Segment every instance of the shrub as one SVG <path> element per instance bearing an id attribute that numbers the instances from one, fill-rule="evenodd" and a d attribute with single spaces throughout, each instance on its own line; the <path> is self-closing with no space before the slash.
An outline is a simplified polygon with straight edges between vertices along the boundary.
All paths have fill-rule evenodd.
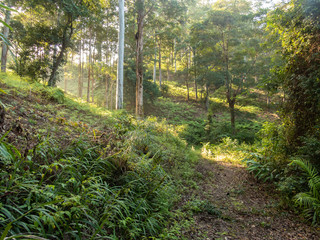
<path id="1" fill-rule="evenodd" d="M 168 97 L 169 90 L 169 86 L 165 84 L 162 84 L 161 87 L 161 92 L 162 96 L 166 97 L 167 95 Z"/>
<path id="2" fill-rule="evenodd" d="M 206 123 L 201 119 L 197 119 L 193 121 L 188 121 L 187 124 L 186 128 L 180 134 L 180 136 L 184 139 L 190 144 L 195 145 L 199 145 L 207 139 L 206 135 L 205 126 Z"/>

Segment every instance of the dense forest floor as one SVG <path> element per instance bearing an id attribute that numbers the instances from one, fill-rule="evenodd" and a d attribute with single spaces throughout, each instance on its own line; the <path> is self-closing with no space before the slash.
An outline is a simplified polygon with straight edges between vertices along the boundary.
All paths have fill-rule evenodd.
<path id="1" fill-rule="evenodd" d="M 171 173 L 173 180 L 178 187 L 179 196 L 174 202 L 171 218 L 163 234 L 155 239 L 316 239 L 320 239 L 320 231 L 294 212 L 281 203 L 281 197 L 272 184 L 258 182 L 245 168 L 240 160 L 251 147 L 248 145 L 244 145 L 231 141 L 209 146 L 213 154 L 204 153 L 205 148 L 193 150 L 198 159 L 189 165 L 182 164 L 179 171 L 179 164 L 170 163 L 169 167 L 176 166 Z M 61 90 L 48 91 L 41 87 L 39 91 L 25 91 L 29 87 L 17 88 L 11 83 L 12 87 L 5 84 L 0 85 L 8 94 L 1 95 L 1 100 L 6 106 L 7 110 L 5 122 L 1 129 L 1 136 L 9 131 L 6 139 L 18 148 L 22 155 L 26 155 L 39 144 L 39 136 L 49 135 L 64 142 L 56 143 L 60 146 L 67 146 L 83 135 L 91 142 L 97 145 L 110 145 L 110 156 L 121 148 L 121 143 L 126 137 L 121 133 L 123 120 L 117 120 L 117 116 L 111 116 L 115 113 L 99 111 L 94 112 L 84 105 L 80 108 L 77 102 L 71 102 L 59 104 Z M 196 118 L 205 119 L 206 115 L 203 105 L 195 102 L 189 104 L 182 98 L 169 95 L 169 98 L 161 98 L 155 105 L 159 104 L 163 107 L 156 112 L 160 121 L 164 117 L 179 130 L 179 124 L 186 124 Z M 269 111 L 267 117 L 276 119 L 275 114 Z M 106 123 L 101 124 L 108 119 L 114 119 Z M 223 116 L 221 111 L 216 114 Z M 226 120 L 221 116 L 220 121 Z M 261 110 L 256 116 L 260 116 Z"/>

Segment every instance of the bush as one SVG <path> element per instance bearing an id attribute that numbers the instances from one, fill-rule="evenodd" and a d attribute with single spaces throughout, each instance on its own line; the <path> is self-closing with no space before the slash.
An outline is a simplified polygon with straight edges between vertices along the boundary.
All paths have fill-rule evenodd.
<path id="1" fill-rule="evenodd" d="M 166 97 L 167 95 L 168 97 L 169 90 L 169 86 L 165 84 L 162 84 L 161 87 L 161 92 L 162 96 Z"/>
<path id="2" fill-rule="evenodd" d="M 189 144 L 195 145 L 199 145 L 207 139 L 206 135 L 205 126 L 205 122 L 201 119 L 197 119 L 194 121 L 188 121 L 187 124 L 186 128 L 180 133 L 180 137 L 181 137 L 186 140 Z"/>

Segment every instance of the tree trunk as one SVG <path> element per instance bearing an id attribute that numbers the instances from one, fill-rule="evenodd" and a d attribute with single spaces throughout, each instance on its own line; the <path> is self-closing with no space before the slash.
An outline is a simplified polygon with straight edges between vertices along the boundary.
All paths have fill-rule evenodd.
<path id="1" fill-rule="evenodd" d="M 206 109 L 208 112 L 210 107 L 209 100 L 209 85 L 210 84 L 206 83 L 206 98 L 205 101 Z"/>
<path id="2" fill-rule="evenodd" d="M 187 101 L 189 101 L 189 62 L 188 51 L 186 51 L 187 61 L 187 69 L 186 80 L 187 94 Z"/>
<path id="3" fill-rule="evenodd" d="M 169 68 L 170 64 L 170 60 L 168 57 L 167 62 L 167 82 L 169 82 L 170 78 Z"/>
<path id="4" fill-rule="evenodd" d="M 118 59 L 117 78 L 116 97 L 116 109 L 122 109 L 123 107 L 123 73 L 124 53 L 124 34 L 125 30 L 124 19 L 124 0 L 119 0 L 119 44 Z"/>
<path id="5" fill-rule="evenodd" d="M 91 72 L 91 100 L 93 104 L 94 102 L 94 98 L 95 82 L 95 76 L 94 72 L 95 60 L 95 52 L 93 52 L 92 57 Z"/>
<path id="6" fill-rule="evenodd" d="M 235 119 L 235 107 L 234 109 L 235 104 L 235 100 L 233 99 L 232 98 L 229 102 L 230 115 L 231 119 L 231 125 L 232 133 L 234 136 L 236 132 Z"/>
<path id="7" fill-rule="evenodd" d="M 92 62 L 91 57 L 92 59 L 91 52 L 91 40 L 90 38 L 89 45 L 89 54 L 88 69 L 88 76 L 87 91 L 87 102 L 90 102 L 90 89 L 91 73 L 91 60 Z"/>
<path id="8" fill-rule="evenodd" d="M 177 70 L 176 57 L 176 39 L 174 39 L 174 60 L 175 74 Z"/>
<path id="9" fill-rule="evenodd" d="M 137 16 L 137 32 L 135 36 L 136 40 L 136 93 L 136 115 L 138 119 L 142 119 L 144 114 L 143 105 L 143 40 L 144 18 L 144 0 L 137 0 L 138 11 Z"/>
<path id="10" fill-rule="evenodd" d="M 159 84 L 161 89 L 162 80 L 162 76 L 161 63 L 161 41 L 159 38 Z"/>
<path id="11" fill-rule="evenodd" d="M 108 96 L 108 91 L 109 87 L 108 89 L 109 81 L 109 75 L 106 76 L 105 91 L 105 106 L 108 110 L 108 103 L 109 105 Z"/>
<path id="12" fill-rule="evenodd" d="M 6 72 L 7 59 L 8 51 L 8 47 L 7 45 L 3 40 L 2 45 L 1 63 L 1 72 Z M 12 13 L 8 10 L 6 10 L 5 15 L 5 23 L 10 24 L 11 14 Z M 3 37 L 6 39 L 8 39 L 9 33 L 9 28 L 5 26 L 3 28 Z M 8 6 L 10 7 L 10 3 Z"/>
<path id="13" fill-rule="evenodd" d="M 63 58 L 68 46 L 73 33 L 73 29 L 72 22 L 73 21 L 71 15 L 70 17 L 69 15 L 67 24 L 65 27 L 63 33 L 61 50 L 55 62 L 54 60 L 53 68 L 50 77 L 48 81 L 48 86 L 55 86 L 56 84 L 56 77 L 58 69 L 60 66 L 62 62 Z M 67 33 L 68 29 L 70 29 L 70 33 L 69 34 Z"/>
<path id="14" fill-rule="evenodd" d="M 194 62 L 193 60 L 194 70 L 194 80 L 195 94 L 195 98 L 197 101 L 198 97 L 198 93 L 197 80 L 196 64 L 196 50 L 197 49 L 193 48 L 193 58 Z"/>
<path id="15" fill-rule="evenodd" d="M 155 84 L 156 82 L 156 71 L 157 55 L 157 50 L 156 43 L 157 45 L 156 40 L 156 33 L 154 33 L 154 41 L 155 47 L 154 51 L 155 49 L 154 56 L 154 63 L 153 76 L 153 80 Z"/>
<path id="16" fill-rule="evenodd" d="M 226 95 L 229 106 L 231 123 L 232 133 L 234 135 L 236 131 L 235 120 L 235 109 L 234 109 L 236 98 L 236 94 L 232 88 L 232 83 L 229 77 L 229 48 L 228 39 L 225 39 L 224 33 L 222 33 L 223 44 L 223 48 L 225 65 L 225 75 L 226 73 L 225 79 L 225 83 L 227 91 L 226 90 Z"/>
<path id="17" fill-rule="evenodd" d="M 113 110 L 113 82 L 111 78 L 110 83 L 110 109 Z"/>
<path id="18" fill-rule="evenodd" d="M 174 44 L 172 44 L 171 53 L 171 67 L 174 67 L 174 46 L 175 48 Z"/>
<path id="19" fill-rule="evenodd" d="M 82 98 L 82 42 L 80 39 L 79 49 L 80 53 L 79 51 L 79 72 L 78 87 L 78 97 L 81 98 Z"/>

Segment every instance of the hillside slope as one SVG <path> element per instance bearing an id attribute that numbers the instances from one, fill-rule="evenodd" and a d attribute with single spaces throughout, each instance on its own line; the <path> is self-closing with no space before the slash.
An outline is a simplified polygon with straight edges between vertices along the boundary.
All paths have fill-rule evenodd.
<path id="1" fill-rule="evenodd" d="M 1 164 L 0 213 L 1 240 L 7 237 L 30 235 L 51 239 L 140 239 L 158 236 L 169 223 L 171 209 L 175 200 L 179 197 L 178 192 L 179 179 L 186 169 L 193 169 L 194 153 L 187 149 L 185 142 L 180 140 L 173 131 L 164 124 L 157 123 L 155 119 L 137 121 L 125 112 L 109 112 L 64 96 L 63 92 L 58 89 L 47 88 L 35 83 L 31 84 L 13 75 L 1 75 L 1 87 L 7 94 L 1 93 L 1 101 L 6 110 L 4 122 L 1 126 L 0 151 Z"/>
<path id="2" fill-rule="evenodd" d="M 7 94 L 1 93 L 0 99 L 6 110 L 5 118 L 0 130 L 0 187 L 0 218 L 1 240 L 6 238 L 23 238 L 29 235 L 29 239 L 98 239 L 238 239 L 320 239 L 320 232 L 315 228 L 311 227 L 296 214 L 280 206 L 281 198 L 271 185 L 257 182 L 246 170 L 240 161 L 253 149 L 250 145 L 226 138 L 221 143 L 205 144 L 201 150 L 191 150 L 187 143 L 179 137 L 184 132 L 185 136 L 193 136 L 194 132 L 180 126 L 194 122 L 194 117 L 187 118 L 186 107 L 191 114 L 199 112 L 196 105 L 189 105 L 180 99 L 173 98 L 160 99 L 160 103 L 169 108 L 161 108 L 160 119 L 163 113 L 177 117 L 167 119 L 173 126 L 164 121 L 159 122 L 156 118 L 148 118 L 144 121 L 137 121 L 130 115 L 125 112 L 110 112 L 65 95 L 60 89 L 48 88 L 36 83 L 31 84 L 13 75 L 2 75 L 0 86 Z M 219 116 L 222 125 L 225 119 L 221 110 Z M 205 113 L 198 118 L 203 122 Z"/>

